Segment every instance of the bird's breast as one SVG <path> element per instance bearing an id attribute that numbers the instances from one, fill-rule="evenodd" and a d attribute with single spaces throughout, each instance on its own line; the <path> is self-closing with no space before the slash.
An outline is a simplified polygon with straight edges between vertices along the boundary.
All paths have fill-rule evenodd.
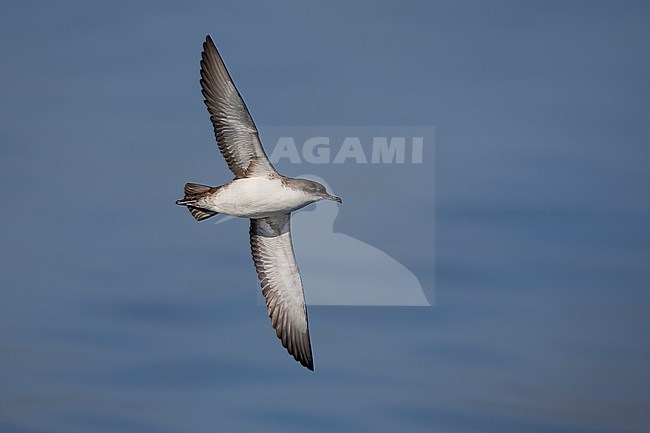
<path id="1" fill-rule="evenodd" d="M 237 179 L 223 187 L 209 198 L 210 209 L 220 213 L 234 216 L 250 218 L 261 218 L 274 214 L 291 212 L 307 205 L 313 201 L 304 193 L 286 186 L 277 178 L 260 177 L 256 178 Z"/>

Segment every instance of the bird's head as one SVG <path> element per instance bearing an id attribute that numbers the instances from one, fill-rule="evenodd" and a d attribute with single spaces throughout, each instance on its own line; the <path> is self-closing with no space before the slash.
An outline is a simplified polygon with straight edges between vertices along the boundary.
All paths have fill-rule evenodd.
<path id="1" fill-rule="evenodd" d="M 294 180 L 300 182 L 302 189 L 306 191 L 309 195 L 316 199 L 313 201 L 324 200 L 328 200 L 335 201 L 342 204 L 342 199 L 339 197 L 331 195 L 327 192 L 325 186 L 317 182 L 307 179 L 296 179 Z"/>

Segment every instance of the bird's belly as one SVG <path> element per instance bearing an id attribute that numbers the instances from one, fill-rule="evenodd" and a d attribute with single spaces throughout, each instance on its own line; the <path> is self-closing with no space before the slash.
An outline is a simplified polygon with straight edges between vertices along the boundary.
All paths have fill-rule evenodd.
<path id="1" fill-rule="evenodd" d="M 210 204 L 211 209 L 220 213 L 239 217 L 254 218 L 260 218 L 275 214 L 291 212 L 305 206 L 311 202 L 304 193 L 285 187 L 279 179 L 253 178 L 235 180 L 211 197 Z"/>

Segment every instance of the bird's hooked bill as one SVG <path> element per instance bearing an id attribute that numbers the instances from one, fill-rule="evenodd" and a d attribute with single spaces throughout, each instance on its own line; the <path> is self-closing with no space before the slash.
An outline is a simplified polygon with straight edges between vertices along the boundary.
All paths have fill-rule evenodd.
<path id="1" fill-rule="evenodd" d="M 338 202 L 339 204 L 342 203 L 342 199 L 340 197 L 334 196 L 328 194 L 324 196 L 325 199 Z"/>

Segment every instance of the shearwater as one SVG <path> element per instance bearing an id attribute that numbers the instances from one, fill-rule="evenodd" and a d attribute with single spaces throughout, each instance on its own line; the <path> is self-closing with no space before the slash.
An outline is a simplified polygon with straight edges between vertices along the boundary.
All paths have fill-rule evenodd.
<path id="1" fill-rule="evenodd" d="M 209 34 L 203 44 L 200 84 L 219 148 L 235 178 L 225 185 L 213 187 L 188 182 L 184 189 L 184 198 L 176 203 L 187 207 L 194 218 L 200 222 L 219 213 L 239 217 L 250 218 L 250 241 L 253 258 L 272 325 L 283 345 L 294 358 L 304 366 L 313 371 L 313 360 L 303 288 L 292 245 L 290 228 L 291 212 L 323 199 L 341 203 L 341 199 L 327 193 L 325 186 L 311 180 L 285 177 L 276 171 L 265 154 L 255 125 L 250 114 Z"/>

